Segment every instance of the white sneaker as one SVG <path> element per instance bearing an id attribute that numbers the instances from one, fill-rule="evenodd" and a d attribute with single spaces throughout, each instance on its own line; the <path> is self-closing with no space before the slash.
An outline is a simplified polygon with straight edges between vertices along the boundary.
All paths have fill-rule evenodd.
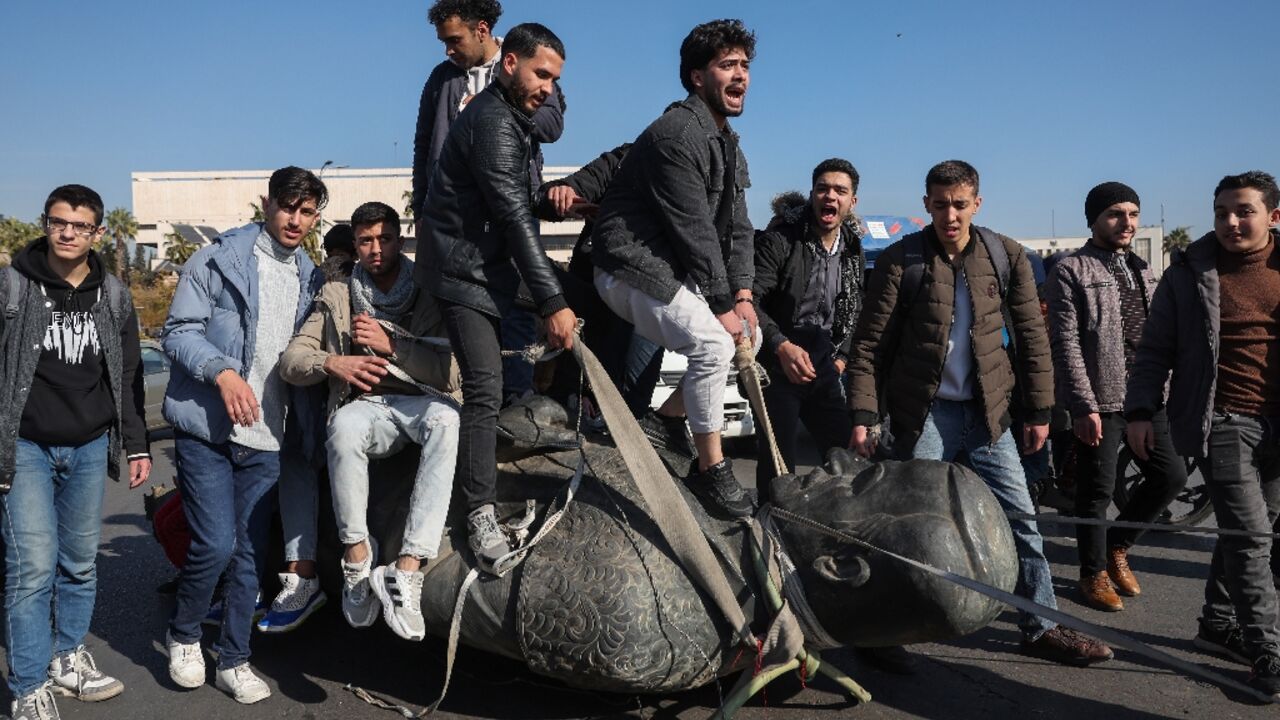
<path id="1" fill-rule="evenodd" d="M 167 631 L 165 643 L 169 659 L 169 673 L 172 680 L 181 687 L 191 689 L 198 688 L 204 684 L 206 675 L 205 664 L 201 647 L 199 642 L 187 643 L 181 643 L 173 639 Z"/>
<path id="2" fill-rule="evenodd" d="M 368 553 L 361 563 L 350 563 L 344 560 L 340 561 L 344 582 L 342 596 L 342 609 L 344 617 L 352 627 L 363 628 L 371 626 L 376 620 L 381 607 L 378 597 L 371 591 L 369 578 L 377 556 L 377 543 L 371 536 L 365 539 Z"/>
<path id="3" fill-rule="evenodd" d="M 12 699 L 10 717 L 14 720 L 59 720 L 60 717 L 50 689 L 50 683 L 47 682 L 26 695 Z"/>
<path id="4" fill-rule="evenodd" d="M 399 636 L 410 641 L 421 641 L 425 636 L 425 624 L 421 610 L 421 598 L 424 575 L 418 571 L 404 572 L 392 564 L 377 568 L 370 574 L 368 583 L 382 605 L 384 618 L 388 626 Z"/>
<path id="5" fill-rule="evenodd" d="M 321 589 L 319 578 L 304 578 L 296 573 L 278 573 L 282 589 L 272 603 L 270 609 L 256 624 L 258 630 L 265 633 L 282 633 L 296 629 L 313 613 L 324 605 L 327 598 Z"/>
<path id="6" fill-rule="evenodd" d="M 119 695 L 125 689 L 122 682 L 98 670 L 94 660 L 83 644 L 71 652 L 54 658 L 51 662 L 48 672 L 50 683 L 49 688 L 53 692 L 88 702 L 102 701 Z"/>
<path id="7" fill-rule="evenodd" d="M 267 684 L 252 671 L 247 661 L 231 668 L 218 670 L 216 674 L 216 687 L 232 696 L 238 702 L 244 704 L 252 704 L 268 698 L 272 693 Z"/>
<path id="8" fill-rule="evenodd" d="M 487 504 L 469 513 L 467 520 L 469 535 L 469 545 L 476 557 L 481 570 L 492 575 L 495 562 L 511 551 L 507 538 L 497 521 L 494 504 Z"/>

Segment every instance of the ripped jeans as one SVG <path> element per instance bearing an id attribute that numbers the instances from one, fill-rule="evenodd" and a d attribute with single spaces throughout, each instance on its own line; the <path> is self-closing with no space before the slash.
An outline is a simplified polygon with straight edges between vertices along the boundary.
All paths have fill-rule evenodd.
<path id="1" fill-rule="evenodd" d="M 340 540 L 345 546 L 359 543 L 368 537 L 369 459 L 391 456 L 410 442 L 421 445 L 421 456 L 415 478 L 402 542 L 397 555 L 428 559 L 437 557 L 451 498 L 458 446 L 459 411 L 451 401 L 428 395 L 365 395 L 337 410 L 330 419 L 326 444 L 334 509 Z"/>

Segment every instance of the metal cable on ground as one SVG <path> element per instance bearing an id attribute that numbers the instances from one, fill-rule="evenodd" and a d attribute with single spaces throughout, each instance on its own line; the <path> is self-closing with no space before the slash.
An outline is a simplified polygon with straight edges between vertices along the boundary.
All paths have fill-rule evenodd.
<path id="1" fill-rule="evenodd" d="M 774 518 L 804 526 L 832 537 L 897 560 L 910 566 L 1021 610 L 1095 637 L 1110 645 L 1124 648 L 1178 671 L 1242 693 L 1267 703 L 1272 702 L 1271 698 L 1238 681 L 1192 663 L 1182 660 L 1111 629 L 1095 624 L 978 581 L 898 554 L 876 546 L 847 532 L 832 528 L 812 519 L 775 507 L 771 511 Z"/>
<path id="2" fill-rule="evenodd" d="M 1273 539 L 1280 539 L 1280 534 L 1263 532 L 1217 528 L 1202 526 L 1182 526 L 1163 523 L 1141 523 L 1137 522 L 1074 517 L 1075 516 L 1034 514 L 1014 512 L 1005 512 L 1006 516 L 1011 519 L 1028 520 L 1053 524 L 1096 526 L 1174 533 L 1248 537 L 1265 537 Z"/>

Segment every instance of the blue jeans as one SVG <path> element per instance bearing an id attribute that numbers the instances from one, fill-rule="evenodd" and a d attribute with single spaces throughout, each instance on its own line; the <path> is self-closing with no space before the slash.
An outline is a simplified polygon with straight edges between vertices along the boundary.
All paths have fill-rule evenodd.
<path id="1" fill-rule="evenodd" d="M 96 557 L 100 535 L 102 506 L 108 459 L 108 437 L 106 433 L 80 446 L 50 446 L 22 439 L 16 441 L 15 474 L 11 491 L 0 495 L 0 524 L 5 548 L 5 646 L 9 667 L 8 685 L 15 698 L 30 693 L 45 682 L 52 657 L 70 652 L 82 644 L 94 612 L 96 592 Z"/>
<path id="2" fill-rule="evenodd" d="M 269 495 L 280 474 L 279 452 L 254 450 L 234 443 L 210 444 L 190 434 L 175 430 L 177 477 L 191 538 L 186 565 L 182 569 L 170 631 L 175 640 L 185 643 L 197 642 L 201 636 L 201 620 L 206 616 L 218 580 L 225 570 L 223 622 L 219 641 L 215 645 L 219 670 L 234 667 L 248 661 L 250 632 L 273 510 Z"/>
<path id="3" fill-rule="evenodd" d="M 411 556 L 420 560 L 436 558 L 443 533 L 452 492 L 459 436 L 459 412 L 451 402 L 427 395 L 367 395 L 339 408 L 330 419 L 327 446 L 333 502 L 340 542 L 348 547 L 368 538 L 369 459 L 390 456 L 410 442 L 421 445 L 421 452 L 398 556 Z M 395 483 L 402 478 L 387 478 Z"/>
<path id="4" fill-rule="evenodd" d="M 912 458 L 952 461 L 963 451 L 967 454 L 968 464 L 985 482 L 1005 511 L 1033 514 L 1037 511 L 1031 501 L 1019 454 L 1011 432 L 1005 431 L 993 444 L 980 401 L 954 401 L 935 399 L 923 426 L 922 433 L 912 452 Z M 1010 523 L 1019 560 L 1019 572 L 1015 592 L 1039 604 L 1056 609 L 1051 570 L 1043 552 L 1043 540 L 1035 521 L 1010 519 Z M 1020 612 L 1019 626 L 1029 639 L 1034 640 L 1057 624 L 1046 619 Z"/>
<path id="5" fill-rule="evenodd" d="M 281 452 L 278 498 L 284 541 L 285 561 L 316 560 L 316 554 L 319 492 L 319 474 L 307 459 L 293 449 L 283 448 Z"/>

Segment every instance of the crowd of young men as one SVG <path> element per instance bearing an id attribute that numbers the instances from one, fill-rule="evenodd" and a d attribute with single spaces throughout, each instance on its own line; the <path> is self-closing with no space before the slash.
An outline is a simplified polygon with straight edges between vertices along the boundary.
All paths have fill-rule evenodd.
<path id="1" fill-rule="evenodd" d="M 868 457 L 965 461 L 1009 512 L 1035 514 L 1020 458 L 1043 447 L 1054 400 L 1070 413 L 1078 458 L 1076 514 L 1104 519 L 1122 443 L 1134 450 L 1145 476 L 1120 520 L 1155 521 L 1187 481 L 1180 456 L 1199 457 L 1220 526 L 1253 533 L 1221 537 L 1214 552 L 1195 644 L 1250 665 L 1253 687 L 1280 700 L 1280 643 L 1269 534 L 1280 511 L 1280 366 L 1269 351 L 1280 338 L 1280 255 L 1275 252 L 1280 188 L 1262 171 L 1229 176 L 1214 191 L 1214 231 L 1178 253 L 1160 283 L 1130 249 L 1140 216 L 1139 194 L 1121 182 L 1100 183 L 1084 199 L 1089 243 L 1057 264 L 1047 282 L 1048 330 L 1026 250 L 1013 239 L 972 223 L 982 204 L 978 171 L 959 159 L 941 162 L 926 173 L 923 203 L 933 222 L 883 251 L 868 277 L 855 210 L 860 176 L 849 161 L 832 157 L 812 169 L 810 194 L 781 198 L 767 230 L 755 234 L 746 213 L 747 164 L 729 120 L 744 111 L 756 38 L 736 19 L 696 26 L 680 47 L 680 81 L 689 97 L 668 107 L 640 136 L 569 179 L 539 187 L 539 141 L 553 142 L 563 129 L 564 43 L 536 22 L 515 26 L 500 41 L 491 34 L 502 8 L 492 0 L 439 0 L 430 14 L 449 57 L 428 79 L 419 116 L 413 191 L 421 256 L 405 258 L 400 215 L 385 203 L 367 202 L 324 245 L 333 255 L 320 269 L 299 249 L 329 197 L 312 172 L 287 166 L 269 178 L 263 220 L 225 233 L 186 262 L 163 331 L 163 348 L 173 362 L 163 413 L 174 428 L 178 482 L 191 539 L 165 641 L 172 681 L 188 689 L 207 682 L 200 627 L 217 608 L 216 685 L 243 704 L 265 700 L 271 689 L 249 666 L 251 629 L 290 630 L 324 602 L 314 570 L 317 478 L 327 469 L 341 544 L 342 612 L 352 627 L 368 627 L 381 615 L 398 636 L 422 640 L 422 565 L 438 555 L 454 487 L 460 490 L 473 562 L 486 571 L 511 551 L 495 507 L 497 421 L 503 398 L 503 318 L 518 310 L 538 313 L 548 347 L 571 349 L 582 317 L 607 309 L 608 340 L 648 364 L 659 347 L 689 359 L 680 387 L 656 412 L 632 402 L 647 437 L 689 463 L 676 469 L 708 513 L 745 520 L 769 497 L 770 472 L 759 472 L 754 495 L 742 487 L 722 449 L 723 395 L 738 346 L 759 352 L 773 381 L 765 396 L 783 458 L 792 467 L 800 422 L 824 448 L 849 447 Z M 96 549 L 104 483 L 126 451 L 130 487 L 143 484 L 151 471 L 143 418 L 137 322 L 127 288 L 105 272 L 90 245 L 102 235 L 103 201 L 88 187 L 54 189 L 44 207 L 45 236 L 21 251 L 0 278 L 4 314 L 0 396 L 13 411 L 0 418 L 0 525 L 5 545 L 5 639 L 14 718 L 57 718 L 53 692 L 93 701 L 117 696 L 124 686 L 98 668 L 83 643 L 94 606 Z M 1080 526 L 1080 597 L 1091 606 L 1117 612 L 1142 590 L 1126 559 L 1140 532 Z M 410 445 L 422 448 L 400 544 L 386 552 L 368 530 L 369 462 Z M 1024 611 L 1019 619 L 1024 653 L 1082 667 L 1113 657 L 1103 643 Z M 1057 606 L 1041 536 L 1034 520 L 1010 519 L 1020 566 L 1016 592 L 1050 609 Z M 536 217 L 592 219 L 568 274 L 549 262 L 537 237 Z M 263 608 L 259 588 L 277 483 L 287 549 L 282 595 Z M 893 647 L 870 656 L 887 667 L 910 671 L 910 655 Z M 614 350 L 610 375 L 627 390 L 629 353 Z M 1010 431 L 1016 404 L 1021 438 Z"/>

